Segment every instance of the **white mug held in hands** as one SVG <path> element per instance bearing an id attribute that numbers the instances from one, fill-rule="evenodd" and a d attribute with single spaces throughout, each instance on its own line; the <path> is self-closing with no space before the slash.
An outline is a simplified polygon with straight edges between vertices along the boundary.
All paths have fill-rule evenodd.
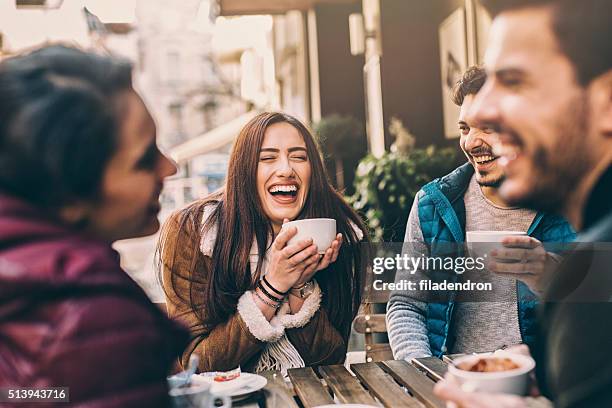
<path id="1" fill-rule="evenodd" d="M 523 236 L 527 235 L 526 232 L 518 231 L 466 231 L 466 241 L 470 243 L 500 243 L 503 239 L 508 236 Z"/>
<path id="2" fill-rule="evenodd" d="M 327 249 L 329 248 L 336 237 L 336 220 L 327 218 L 316 218 L 312 219 L 304 219 L 287 222 L 282 225 L 281 231 L 285 230 L 290 227 L 297 227 L 297 233 L 289 241 L 286 245 L 292 245 L 298 242 L 312 238 L 313 240 L 313 244 L 317 246 L 318 252 L 320 254 L 324 254 Z"/>

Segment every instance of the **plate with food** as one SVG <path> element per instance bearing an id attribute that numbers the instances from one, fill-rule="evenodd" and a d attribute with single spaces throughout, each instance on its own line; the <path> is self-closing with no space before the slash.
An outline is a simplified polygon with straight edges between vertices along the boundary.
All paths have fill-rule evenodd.
<path id="1" fill-rule="evenodd" d="M 240 372 L 240 368 L 227 372 L 209 372 L 192 375 L 192 383 L 207 383 L 211 385 L 210 392 L 216 395 L 232 397 L 234 399 L 241 399 L 265 387 L 267 383 L 267 379 L 259 375 L 245 372 Z"/>

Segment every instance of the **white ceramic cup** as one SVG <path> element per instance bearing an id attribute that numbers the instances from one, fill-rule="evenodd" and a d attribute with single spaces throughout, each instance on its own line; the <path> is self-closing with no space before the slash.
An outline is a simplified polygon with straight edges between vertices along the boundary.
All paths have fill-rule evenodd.
<path id="1" fill-rule="evenodd" d="M 227 396 L 219 396 L 213 395 L 210 391 L 211 385 L 207 383 L 200 383 L 198 384 L 193 384 L 188 387 L 171 388 L 169 394 L 173 408 L 214 408 L 218 406 L 214 403 L 218 400 L 222 400 L 223 404 L 221 408 L 231 408 L 231 398 Z"/>
<path id="2" fill-rule="evenodd" d="M 526 232 L 518 231 L 466 231 L 466 241 L 469 253 L 474 258 L 483 257 L 495 249 L 504 247 L 501 244 L 503 238 L 510 236 L 527 236 Z"/>
<path id="3" fill-rule="evenodd" d="M 520 395 L 527 395 L 529 390 L 529 385 L 530 381 L 529 374 L 535 367 L 535 361 L 531 357 L 519 354 L 502 351 L 492 353 L 480 354 L 464 356 L 456 359 L 448 366 L 448 371 L 465 391 L 475 391 L 493 393 L 502 393 Z M 498 358 L 509 358 L 520 367 L 515 369 L 496 372 L 475 372 L 467 371 L 457 367 L 464 364 L 472 365 L 482 358 Z"/>
<path id="4" fill-rule="evenodd" d="M 281 231 L 285 230 L 290 227 L 297 227 L 297 233 L 289 241 L 287 245 L 293 245 L 300 241 L 312 238 L 314 243 L 317 247 L 319 254 L 324 254 L 325 252 L 331 245 L 336 236 L 336 220 L 327 218 L 315 218 L 311 219 L 304 219 L 292 221 L 283 224 Z"/>
<path id="5" fill-rule="evenodd" d="M 518 231 L 466 231 L 466 242 L 483 243 L 497 243 L 502 241 L 502 239 L 508 236 L 523 236 L 527 235 L 526 232 Z"/>

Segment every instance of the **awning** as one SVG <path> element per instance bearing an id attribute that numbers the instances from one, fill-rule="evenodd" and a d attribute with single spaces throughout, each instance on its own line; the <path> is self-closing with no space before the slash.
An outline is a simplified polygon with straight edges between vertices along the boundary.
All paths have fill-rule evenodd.
<path id="1" fill-rule="evenodd" d="M 353 3 L 357 0 L 276 0 L 272 1 L 268 0 L 217 0 L 220 8 L 220 15 L 224 16 L 239 15 L 268 14 L 280 14 L 285 13 L 291 10 L 307 10 L 311 8 L 316 4 L 325 3 Z"/>
<path id="2" fill-rule="evenodd" d="M 232 143 L 246 123 L 261 112 L 255 110 L 246 113 L 228 122 L 209 131 L 172 148 L 169 152 L 170 157 L 178 163 L 181 164 L 195 157 L 215 150 Z"/>

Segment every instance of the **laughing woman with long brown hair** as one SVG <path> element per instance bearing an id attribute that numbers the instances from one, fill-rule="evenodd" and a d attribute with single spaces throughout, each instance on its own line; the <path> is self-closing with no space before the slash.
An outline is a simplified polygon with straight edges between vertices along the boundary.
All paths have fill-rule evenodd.
<path id="1" fill-rule="evenodd" d="M 268 369 L 285 371 L 289 368 L 340 363 L 344 360 L 352 321 L 360 304 L 360 283 L 365 262 L 359 243 L 367 240 L 363 222 L 329 183 L 315 141 L 306 127 L 294 117 L 280 113 L 263 113 L 252 119 L 240 132 L 231 154 L 226 184 L 222 190 L 198 201 L 172 215 L 164 225 L 159 243 L 159 259 L 169 315 L 185 324 L 191 331 L 192 339 L 181 360 L 184 367 L 193 353 L 200 357 L 199 371 L 229 370 L 241 366 L 243 370 L 256 372 Z M 289 239 L 296 234 L 295 227 L 280 229 L 285 221 L 306 218 L 332 218 L 336 220 L 338 233 L 330 248 L 317 249 L 311 240 L 288 244 Z"/>

